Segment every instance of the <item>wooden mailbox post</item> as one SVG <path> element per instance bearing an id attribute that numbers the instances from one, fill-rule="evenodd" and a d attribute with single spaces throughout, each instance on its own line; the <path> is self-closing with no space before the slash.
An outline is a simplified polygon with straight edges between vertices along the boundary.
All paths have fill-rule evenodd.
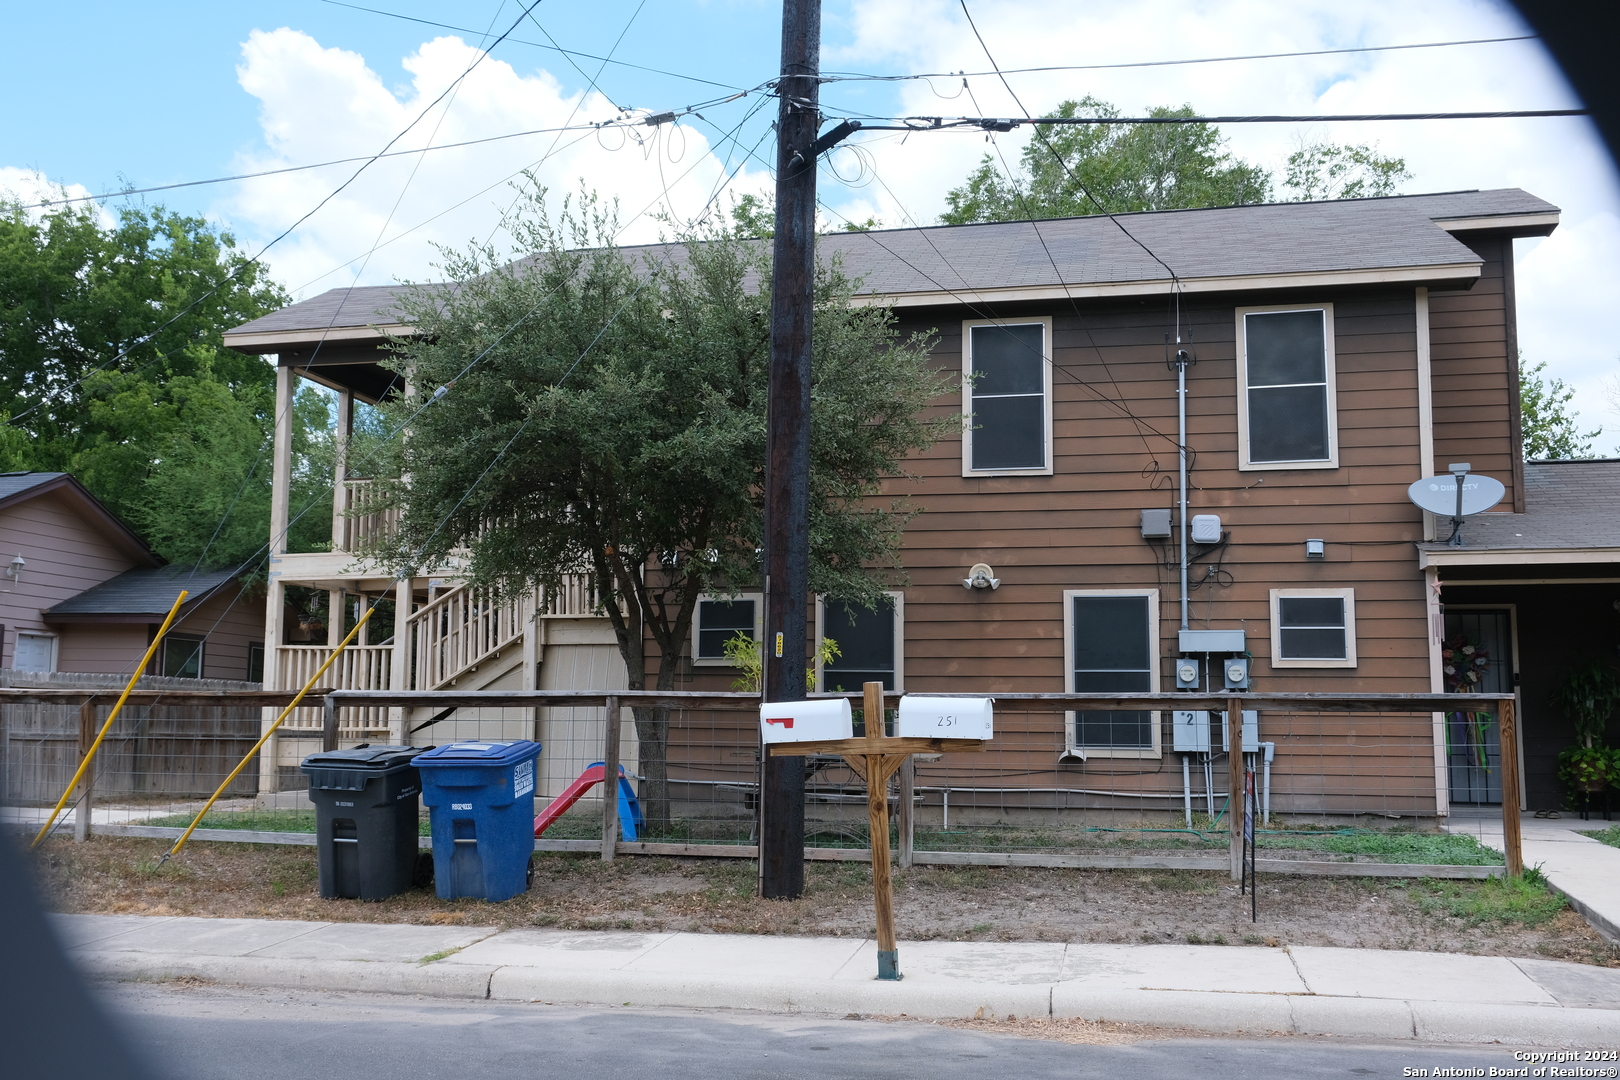
<path id="1" fill-rule="evenodd" d="M 887 783 L 912 753 L 982 751 L 985 743 L 979 739 L 886 737 L 884 733 L 883 684 L 870 681 L 863 686 L 866 735 L 858 738 L 771 744 L 768 749 L 771 756 L 798 756 L 829 753 L 838 753 L 867 785 L 872 870 L 878 949 L 878 980 L 901 980 L 894 926 L 893 889 L 891 871 Z"/>

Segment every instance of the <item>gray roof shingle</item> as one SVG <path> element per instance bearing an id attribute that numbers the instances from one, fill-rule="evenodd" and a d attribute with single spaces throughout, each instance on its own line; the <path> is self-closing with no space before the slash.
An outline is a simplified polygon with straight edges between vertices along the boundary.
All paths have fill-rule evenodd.
<path id="1" fill-rule="evenodd" d="M 1580 548 L 1620 548 L 1620 458 L 1578 461 L 1528 461 L 1525 465 L 1526 514 L 1486 513 L 1467 518 L 1461 532 L 1468 550 L 1538 550 Z M 1424 544 L 1425 550 L 1446 551 L 1444 544 Z M 1442 522 L 1443 529 L 1449 534 L 1449 522 Z"/>
<path id="2" fill-rule="evenodd" d="M 11 472 L 9 473 L 0 473 L 0 501 L 7 499 L 53 481 L 66 474 L 59 472 Z"/>
<path id="3" fill-rule="evenodd" d="M 1557 213 L 1555 206 L 1515 188 L 1426 195 L 1119 214 L 1117 223 L 1105 216 L 826 234 L 819 239 L 824 256 L 841 255 L 846 272 L 863 280 L 862 292 L 876 295 L 1025 287 L 1167 281 L 1171 275 L 1183 279 L 1478 264 L 1480 257 L 1435 222 L 1455 218 Z M 399 324 L 396 296 L 405 286 L 373 286 L 332 290 L 233 329 L 230 334 L 259 334 Z M 683 249 L 650 245 L 622 249 L 628 258 L 664 256 L 681 264 Z"/>
<path id="4" fill-rule="evenodd" d="M 65 600 L 43 613 L 47 620 L 60 616 L 79 617 L 102 615 L 153 615 L 160 619 L 170 610 L 180 589 L 190 591 L 185 608 L 192 608 L 235 577 L 236 569 L 192 573 L 189 567 L 171 565 L 161 567 L 132 569 Z"/>

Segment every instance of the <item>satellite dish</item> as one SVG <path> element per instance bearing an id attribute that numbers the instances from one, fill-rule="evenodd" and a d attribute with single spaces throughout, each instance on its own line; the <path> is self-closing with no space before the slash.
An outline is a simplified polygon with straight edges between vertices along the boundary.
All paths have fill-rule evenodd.
<path id="1" fill-rule="evenodd" d="M 1428 477 L 1410 484 L 1407 497 L 1417 506 L 1438 516 L 1449 518 L 1459 516 L 1457 496 L 1459 481 L 1462 485 L 1461 516 L 1471 516 L 1485 511 L 1498 504 L 1505 495 L 1505 486 L 1498 480 L 1482 475 L 1464 474 L 1459 478 L 1456 474 Z"/>

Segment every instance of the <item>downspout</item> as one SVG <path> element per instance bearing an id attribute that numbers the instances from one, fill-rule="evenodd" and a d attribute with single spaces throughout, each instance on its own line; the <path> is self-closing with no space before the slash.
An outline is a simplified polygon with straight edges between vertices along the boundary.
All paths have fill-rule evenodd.
<path id="1" fill-rule="evenodd" d="M 1189 605 L 1188 584 L 1189 572 L 1188 549 L 1188 465 L 1186 435 L 1186 368 L 1192 361 L 1187 351 L 1181 348 L 1178 333 L 1176 354 L 1174 362 L 1178 376 L 1178 426 L 1177 430 L 1178 452 L 1178 507 L 1179 551 L 1180 629 L 1189 629 Z"/>

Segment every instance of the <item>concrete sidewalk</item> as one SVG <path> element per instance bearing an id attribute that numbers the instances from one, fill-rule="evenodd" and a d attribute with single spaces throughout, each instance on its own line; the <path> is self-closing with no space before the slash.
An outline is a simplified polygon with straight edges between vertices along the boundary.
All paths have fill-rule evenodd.
<path id="1" fill-rule="evenodd" d="M 131 980 L 163 980 L 189 976 L 250 985 L 418 994 L 451 998 L 748 1009 L 782 1013 L 873 1014 L 930 1018 L 1055 1016 L 1172 1026 L 1222 1033 L 1294 1032 L 1363 1038 L 1601 1046 L 1620 1046 L 1620 971 L 1557 962 L 1448 954 L 1345 949 L 977 942 L 900 943 L 901 983 L 876 981 L 876 946 L 872 940 L 670 933 L 620 933 L 174 917 L 63 915 L 55 922 L 72 956 L 94 976 Z"/>
<path id="2" fill-rule="evenodd" d="M 1565 895 L 1576 909 L 1605 937 L 1620 944 L 1620 849 L 1579 834 L 1600 831 L 1612 825 L 1595 814 L 1593 820 L 1582 821 L 1573 812 L 1556 819 L 1538 818 L 1527 814 L 1521 820 L 1521 844 L 1525 866 L 1539 868 L 1553 888 Z M 1501 851 L 1504 846 L 1502 826 L 1499 815 L 1458 813 L 1452 816 L 1443 827 L 1448 832 L 1473 836 L 1482 845 Z"/>

